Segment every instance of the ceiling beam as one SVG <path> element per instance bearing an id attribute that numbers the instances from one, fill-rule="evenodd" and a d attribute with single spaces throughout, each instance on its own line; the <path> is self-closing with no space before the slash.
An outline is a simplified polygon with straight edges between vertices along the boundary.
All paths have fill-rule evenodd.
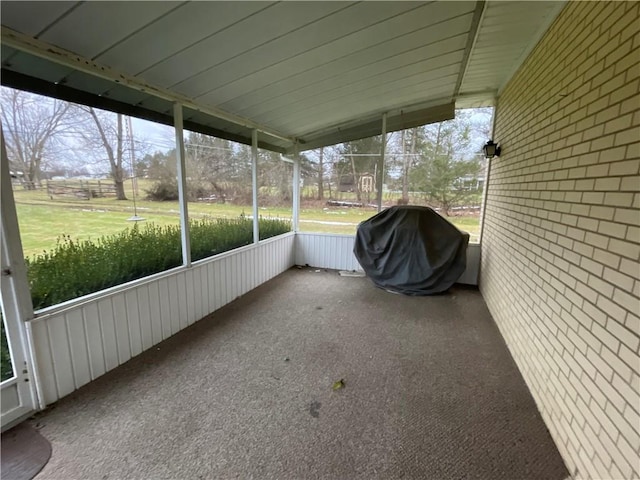
<path id="1" fill-rule="evenodd" d="M 486 2 L 482 0 L 476 1 L 476 6 L 472 20 L 467 42 L 463 56 L 461 67 L 454 91 L 454 100 L 458 95 L 468 68 L 471 56 L 477 40 L 480 25 L 486 9 Z"/>
<path id="2" fill-rule="evenodd" d="M 369 121 L 354 125 L 350 124 L 337 127 L 314 134 L 305 136 L 306 143 L 299 145 L 300 151 L 304 151 L 354 140 L 371 137 L 382 133 L 382 113 Z M 387 113 L 386 128 L 387 133 L 452 119 L 455 117 L 455 105 L 452 101 L 443 104 L 411 111 L 396 110 Z M 287 153 L 291 152 L 290 148 Z"/>
<path id="3" fill-rule="evenodd" d="M 109 67 L 29 36 L 2 26 L 1 40 L 2 44 L 49 61 L 134 89 L 173 103 L 178 102 L 184 106 L 202 113 L 251 129 L 255 129 L 269 136 L 295 144 L 296 139 L 246 118 L 230 113 L 216 107 L 201 105 L 188 97 L 148 83 L 136 77 L 115 70 Z"/>
<path id="4" fill-rule="evenodd" d="M 0 79 L 3 86 L 22 90 L 70 102 L 123 114 L 169 126 L 174 126 L 174 120 L 172 115 L 123 102 L 107 97 L 98 95 L 63 85 L 32 77 L 9 70 L 1 69 L 0 74 Z M 193 121 L 184 120 L 183 125 L 186 130 L 204 134 L 244 144 L 251 145 L 251 133 L 245 136 L 228 132 Z M 259 141 L 258 146 L 262 148 L 280 153 L 285 153 L 285 148 L 263 141 Z M 171 108 L 171 103 L 167 101 L 167 109 Z"/>

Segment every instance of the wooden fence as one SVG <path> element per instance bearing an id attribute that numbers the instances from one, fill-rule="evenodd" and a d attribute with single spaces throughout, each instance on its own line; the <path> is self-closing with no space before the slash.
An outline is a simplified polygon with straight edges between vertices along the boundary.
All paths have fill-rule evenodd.
<path id="1" fill-rule="evenodd" d="M 52 199 L 56 196 L 62 196 L 71 197 L 88 200 L 92 198 L 99 198 L 112 196 L 116 197 L 116 190 L 114 184 L 108 181 L 99 181 L 79 180 L 69 181 L 65 180 L 59 181 L 52 181 L 48 180 L 46 183 L 47 195 Z"/>

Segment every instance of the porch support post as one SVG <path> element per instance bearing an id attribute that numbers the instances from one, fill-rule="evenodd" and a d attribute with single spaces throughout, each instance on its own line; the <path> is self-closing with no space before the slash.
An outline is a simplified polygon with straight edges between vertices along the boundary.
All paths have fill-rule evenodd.
<path id="1" fill-rule="evenodd" d="M 292 228 L 294 232 L 299 232 L 300 193 L 300 166 L 299 147 L 297 141 L 294 145 L 293 180 L 292 193 L 293 197 L 292 206 Z"/>
<path id="2" fill-rule="evenodd" d="M 6 329 L 5 333 L 8 337 L 15 377 L 21 382 L 25 381 L 23 371 L 26 366 L 31 373 L 32 381 L 28 386 L 29 396 L 27 408 L 44 408 L 40 378 L 37 369 L 37 360 L 32 339 L 28 332 L 29 320 L 34 319 L 34 313 L 20 233 L 10 173 L 8 157 L 1 124 L 0 127 L 0 225 L 1 231 L 0 251 L 2 274 L 0 288 L 2 292 Z M 25 358 L 17 357 L 11 346 L 19 343 Z M 18 388 L 18 394 L 24 390 L 24 384 Z M 27 399 L 20 398 L 21 403 Z"/>
<path id="3" fill-rule="evenodd" d="M 176 139 L 177 176 L 178 182 L 179 204 L 180 217 L 181 238 L 183 265 L 187 267 L 191 266 L 190 238 L 187 199 L 186 170 L 185 163 L 185 154 L 183 128 L 183 112 L 181 103 L 174 102 L 174 123 Z"/>
<path id="4" fill-rule="evenodd" d="M 254 129 L 252 132 L 252 181 L 253 225 L 253 240 L 255 244 L 259 243 L 259 221 L 258 198 L 258 130 Z"/>
<path id="5" fill-rule="evenodd" d="M 481 246 L 482 242 L 485 222 L 486 207 L 487 209 L 488 192 L 491 170 L 494 159 L 485 159 L 487 165 L 481 203 L 481 214 L 479 228 L 479 238 L 478 242 Z M 494 107 L 491 130 L 490 139 L 494 139 L 496 123 L 497 122 L 498 104 L 497 99 L 494 103 Z"/>
<path id="6" fill-rule="evenodd" d="M 1 152 L 1 166 L 0 175 L 1 183 L 0 188 L 2 225 L 3 233 L 2 251 L 3 262 L 2 267 L 10 269 L 10 274 L 3 278 L 3 284 L 6 279 L 10 279 L 14 287 L 15 302 L 19 311 L 19 317 L 23 321 L 33 318 L 33 309 L 22 247 L 15 204 L 13 196 L 9 165 L 3 134 L 0 130 Z M 3 264 L 6 258 L 7 264 Z"/>
<path id="7" fill-rule="evenodd" d="M 382 133 L 381 131 L 382 138 L 381 151 L 380 158 L 378 164 L 378 174 L 376 179 L 377 199 L 377 210 L 379 213 L 382 209 L 382 204 L 384 173 L 385 160 L 386 146 L 386 133 L 387 113 L 385 112 L 382 117 Z"/>

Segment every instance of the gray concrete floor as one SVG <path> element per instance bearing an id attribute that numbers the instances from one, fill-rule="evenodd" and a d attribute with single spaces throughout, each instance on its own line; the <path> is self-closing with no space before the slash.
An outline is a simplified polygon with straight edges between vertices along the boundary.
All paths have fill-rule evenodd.
<path id="1" fill-rule="evenodd" d="M 335 271 L 292 269 L 64 399 L 30 421 L 53 445 L 52 459 L 36 479 L 212 479 L 216 478 L 339 479 L 563 479 L 568 474 L 528 391 L 478 291 L 455 286 L 448 294 L 430 297 L 405 297 L 376 289 L 368 279 L 340 277 Z M 344 378 L 345 387 L 334 392 L 332 383 Z"/>

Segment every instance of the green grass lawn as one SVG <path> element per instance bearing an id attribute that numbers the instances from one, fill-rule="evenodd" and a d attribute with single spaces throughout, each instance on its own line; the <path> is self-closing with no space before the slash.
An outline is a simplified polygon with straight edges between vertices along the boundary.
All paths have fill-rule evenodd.
<path id="1" fill-rule="evenodd" d="M 95 239 L 101 236 L 116 233 L 132 225 L 128 220 L 134 213 L 134 200 L 119 201 L 114 198 L 96 198 L 85 200 L 72 197 L 48 197 L 45 190 L 31 191 L 16 189 L 14 193 L 25 256 L 31 256 L 53 247 L 61 235 L 68 235 L 75 239 Z M 375 214 L 376 210 L 372 208 L 306 207 L 303 200 L 300 215 L 300 230 L 306 232 L 315 232 L 349 234 L 355 234 L 358 224 Z M 136 203 L 137 214 L 145 218 L 146 222 L 160 225 L 179 224 L 178 202 L 156 202 L 138 199 Z M 190 202 L 187 207 L 191 218 L 201 218 L 207 216 L 217 218 L 235 218 L 241 215 L 252 215 L 252 207 L 227 204 Z M 461 229 L 471 234 L 471 241 L 478 241 L 479 229 L 479 219 L 475 217 L 450 217 L 449 220 Z M 259 207 L 260 216 L 291 219 L 293 209 L 278 207 Z"/>

